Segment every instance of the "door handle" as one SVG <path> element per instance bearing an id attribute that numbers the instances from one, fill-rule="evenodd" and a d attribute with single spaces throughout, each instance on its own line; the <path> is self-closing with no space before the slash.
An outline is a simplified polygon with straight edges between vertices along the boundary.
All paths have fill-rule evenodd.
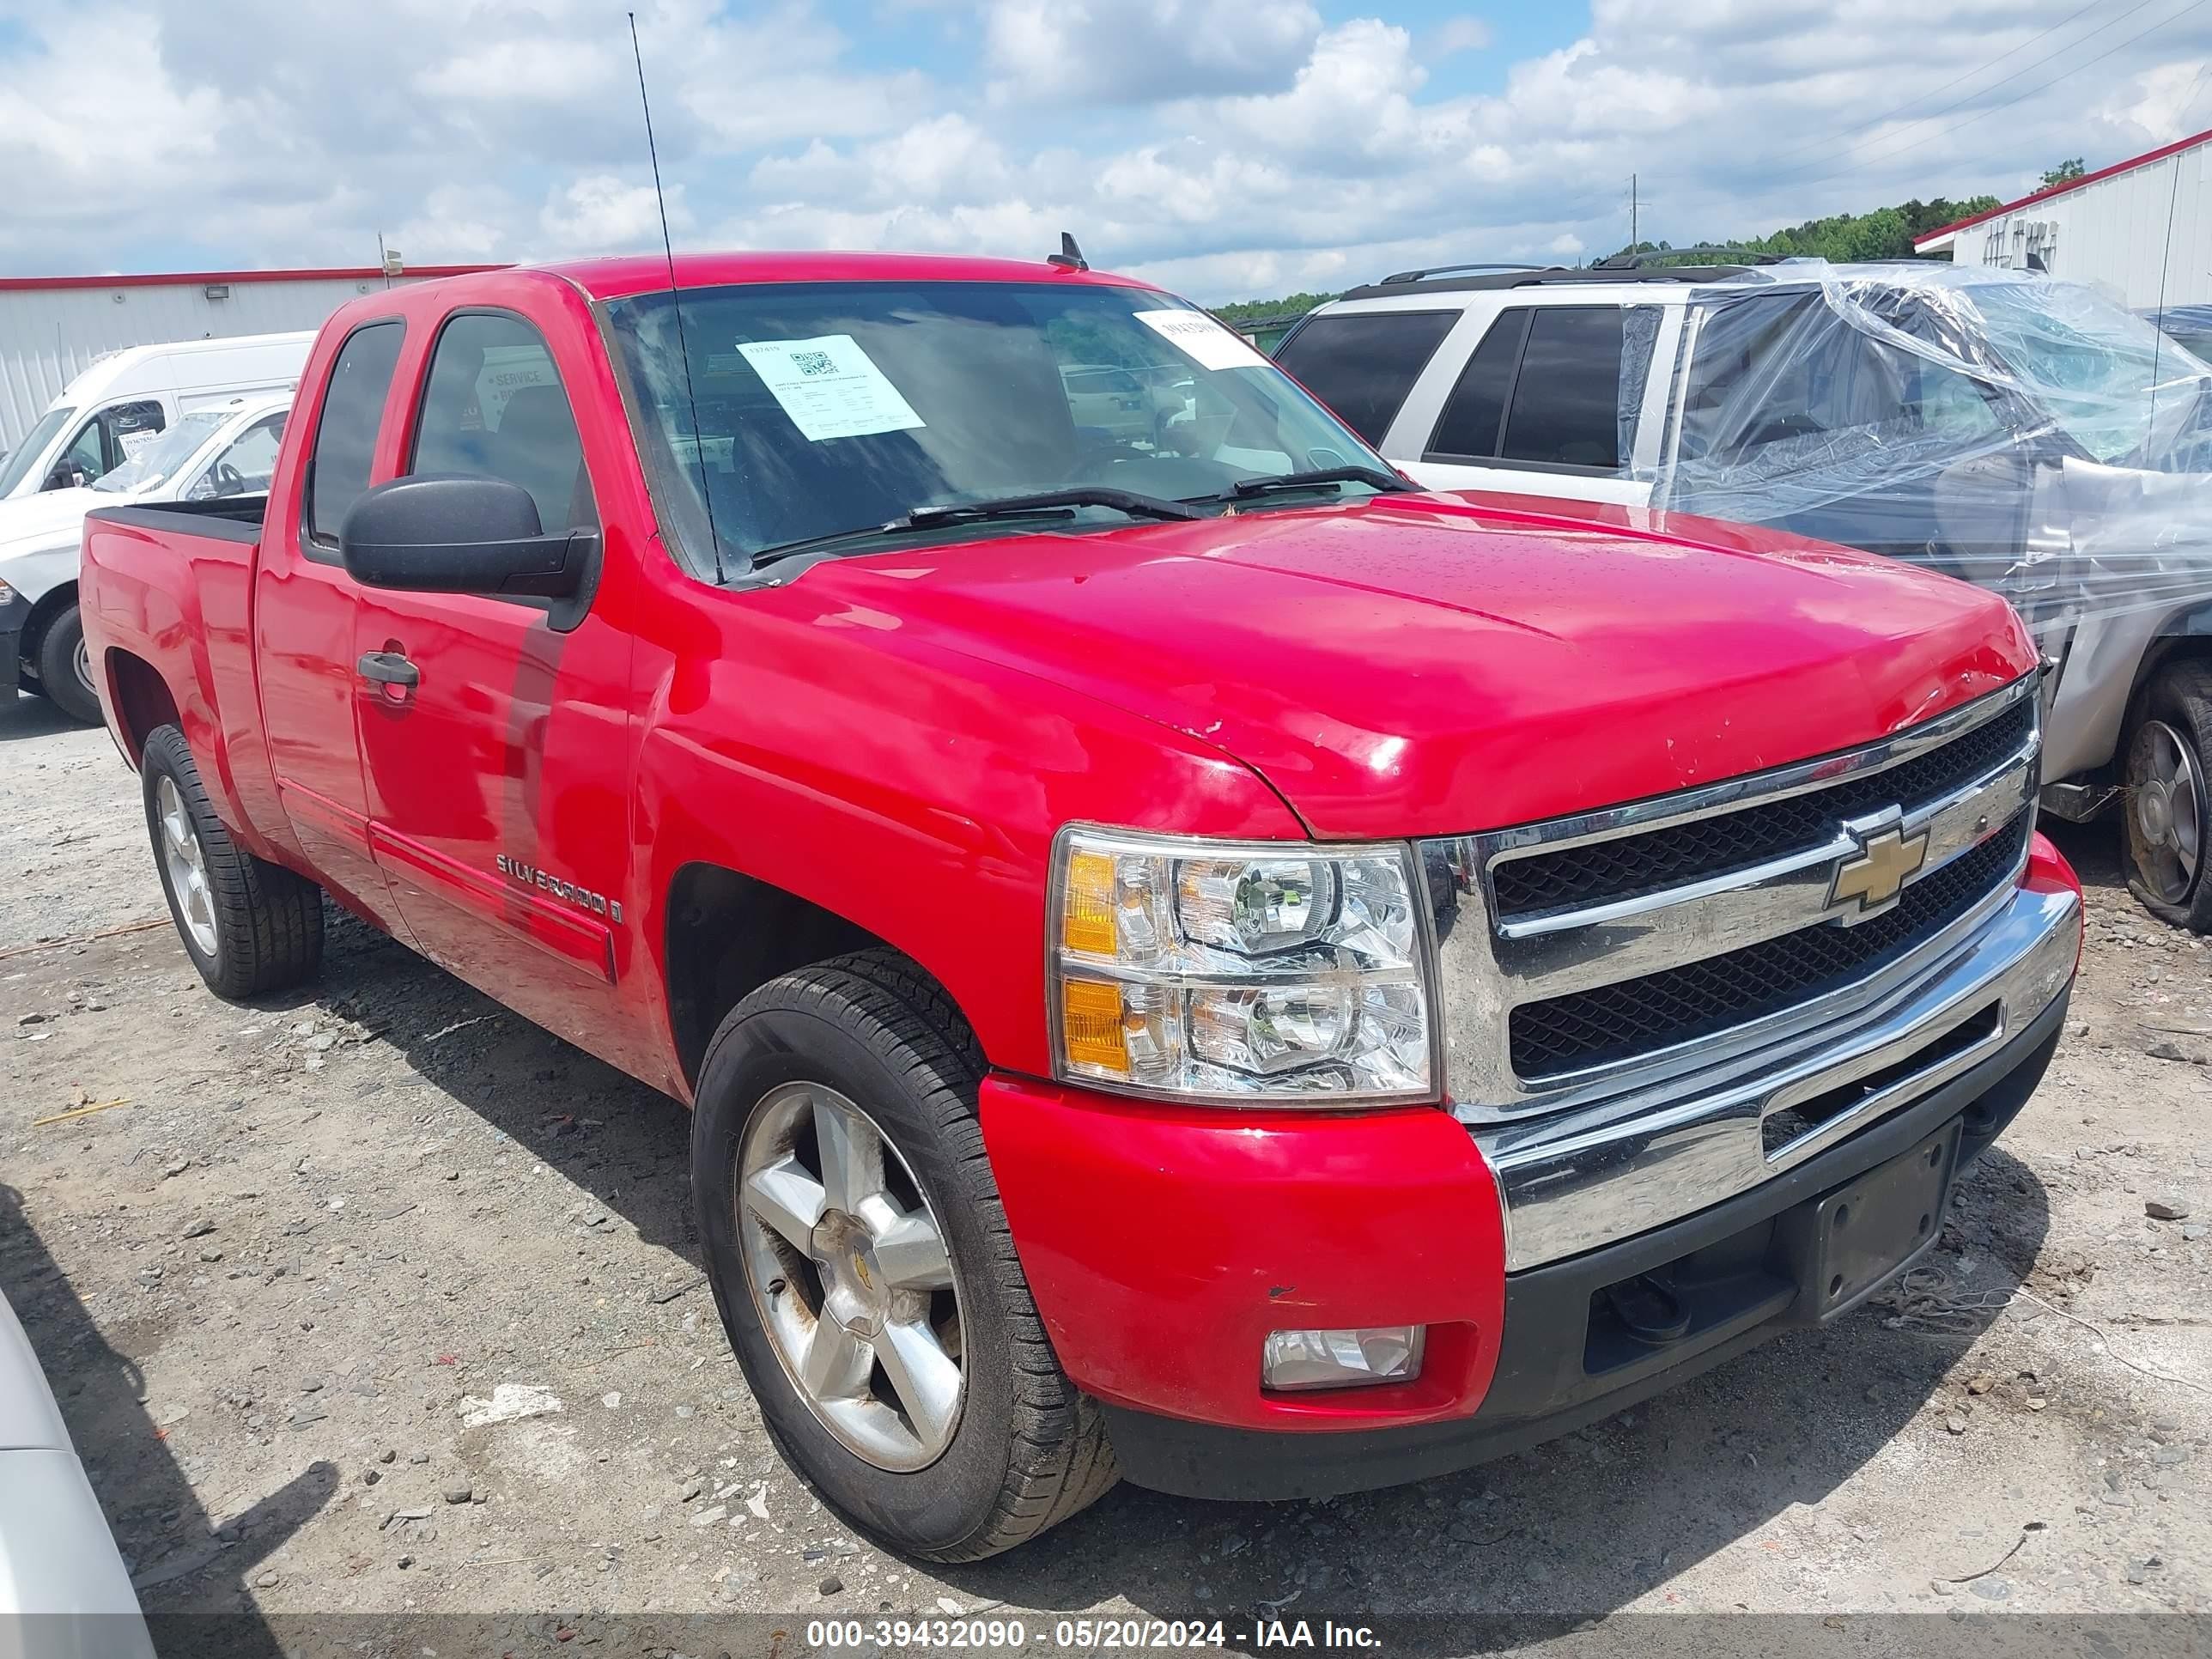
<path id="1" fill-rule="evenodd" d="M 421 676 L 418 667 L 400 653 L 390 651 L 364 653 L 358 660 L 357 672 L 362 678 L 389 687 L 411 689 L 419 684 Z"/>

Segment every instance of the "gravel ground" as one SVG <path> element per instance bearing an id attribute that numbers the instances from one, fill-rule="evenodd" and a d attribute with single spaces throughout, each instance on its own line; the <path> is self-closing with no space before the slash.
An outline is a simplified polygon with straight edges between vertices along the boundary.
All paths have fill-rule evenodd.
<path id="1" fill-rule="evenodd" d="M 556 1650 L 567 1618 L 775 1614 L 785 1652 L 805 1618 L 984 1612 L 1041 1626 L 1087 1611 L 1187 1618 L 1516 1613 L 1601 1619 L 1622 1611 L 1899 1612 L 2202 1612 L 2212 1572 L 2207 1504 L 2212 1196 L 2212 948 L 2142 917 L 2119 888 L 2103 833 L 2065 836 L 2095 886 L 2075 1017 L 2050 1079 L 2002 1144 L 1971 1174 L 1933 1264 L 1896 1296 L 1820 1333 L 1793 1334 L 1628 1414 L 1501 1463 L 1402 1490 L 1299 1506 L 1204 1505 L 1124 1488 L 1015 1556 L 957 1570 L 920 1567 L 876 1551 L 828 1513 L 772 1450 L 704 1293 L 685 1193 L 686 1114 L 353 922 L 335 920 L 320 988 L 252 1010 L 220 1004 L 201 988 L 164 917 L 133 780 L 103 732 L 68 728 L 27 698 L 0 708 L 0 1286 L 27 1325 L 150 1613 L 226 1612 L 237 1629 L 295 1630 L 328 1615 L 515 1612 L 494 1651 Z"/>

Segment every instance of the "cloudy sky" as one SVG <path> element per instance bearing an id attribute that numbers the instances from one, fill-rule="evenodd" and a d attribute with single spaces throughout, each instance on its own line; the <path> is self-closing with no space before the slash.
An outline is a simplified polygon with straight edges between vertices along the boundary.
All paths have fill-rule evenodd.
<path id="1" fill-rule="evenodd" d="M 678 246 L 870 247 L 1041 254 L 1069 227 L 1097 264 L 1137 271 L 1209 301 L 1341 285 L 1424 259 L 1597 255 L 1626 241 L 1629 173 L 1639 173 L 1647 236 L 1738 234 L 1917 195 L 2024 192 L 2044 167 L 2079 154 L 2094 167 L 2212 124 L 2212 4 L 2204 0 L 635 0 Z M 658 235 L 623 4 L 603 0 L 0 0 L 0 275 L 372 263 L 380 230 L 414 264 L 525 258 L 650 246 Z"/>

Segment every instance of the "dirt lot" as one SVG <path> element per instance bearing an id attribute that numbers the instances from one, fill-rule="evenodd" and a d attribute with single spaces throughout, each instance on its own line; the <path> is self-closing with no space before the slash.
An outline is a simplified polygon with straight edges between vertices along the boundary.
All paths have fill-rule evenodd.
<path id="1" fill-rule="evenodd" d="M 251 1628 L 306 1615 L 515 1610 L 508 1651 L 557 1649 L 565 1614 L 1028 1613 L 1032 1631 L 1073 1610 L 1136 1611 L 1168 1617 L 1662 1611 L 2203 1612 L 2212 1582 L 2212 951 L 2141 917 L 2118 886 L 2102 836 L 2067 838 L 2096 886 L 2075 1018 L 2050 1079 L 1998 1150 L 1975 1168 L 1931 1271 L 1895 1298 L 1822 1334 L 1788 1336 L 1634 1413 L 1508 1462 L 1413 1488 L 1305 1506 L 1206 1506 L 1125 1488 L 1024 1553 L 968 1569 L 919 1569 L 856 1540 L 772 1452 L 702 1286 L 684 1187 L 686 1115 L 354 923 L 336 921 L 319 992 L 251 1011 L 219 1004 L 200 987 L 164 918 L 132 778 L 102 732 L 68 729 L 28 699 L 0 709 L 0 1286 L 28 1326 L 149 1611 L 228 1610 Z"/>

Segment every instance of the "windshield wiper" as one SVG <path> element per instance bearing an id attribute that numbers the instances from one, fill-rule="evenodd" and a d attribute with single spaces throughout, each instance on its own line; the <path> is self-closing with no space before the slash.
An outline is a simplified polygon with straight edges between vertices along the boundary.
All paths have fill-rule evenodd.
<path id="1" fill-rule="evenodd" d="M 1242 500 L 1276 491 L 1350 483 L 1364 483 L 1382 493 L 1417 492 L 1420 487 L 1396 474 L 1372 467 L 1349 465 L 1297 471 L 1279 476 L 1254 477 L 1237 481 L 1229 489 L 1211 499 L 1229 501 Z"/>
<path id="2" fill-rule="evenodd" d="M 1046 509 L 1094 506 L 1115 509 L 1133 516 L 1169 520 L 1192 520 L 1204 515 L 1179 502 L 1115 487 L 1084 485 L 979 501 L 915 508 L 887 528 L 927 528 L 946 524 L 982 520 L 1002 516 L 1022 516 Z"/>
<path id="3" fill-rule="evenodd" d="M 750 557 L 753 568 L 827 547 L 878 537 L 895 537 L 970 522 L 981 522 L 1001 518 L 1073 517 L 1073 509 L 1088 505 L 1117 509 L 1133 517 L 1187 521 L 1206 516 L 1182 503 L 1109 486 L 1073 486 L 1066 489 L 971 502 L 918 507 L 885 523 L 805 538 L 763 549 Z"/>

